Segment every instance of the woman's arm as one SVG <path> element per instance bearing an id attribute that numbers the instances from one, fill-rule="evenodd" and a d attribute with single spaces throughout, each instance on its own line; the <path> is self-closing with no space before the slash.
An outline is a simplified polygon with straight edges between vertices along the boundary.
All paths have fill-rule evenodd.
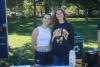
<path id="1" fill-rule="evenodd" d="M 97 24 L 97 33 L 98 45 L 99 50 L 100 48 L 100 21 L 98 21 Z"/>
<path id="2" fill-rule="evenodd" d="M 33 53 L 36 47 L 36 41 L 38 34 L 38 29 L 37 28 L 33 30 L 32 35 L 32 36 L 31 42 Z"/>
<path id="3" fill-rule="evenodd" d="M 97 34 L 98 38 L 97 36 L 98 40 L 98 47 L 100 50 L 100 30 L 98 30 Z"/>

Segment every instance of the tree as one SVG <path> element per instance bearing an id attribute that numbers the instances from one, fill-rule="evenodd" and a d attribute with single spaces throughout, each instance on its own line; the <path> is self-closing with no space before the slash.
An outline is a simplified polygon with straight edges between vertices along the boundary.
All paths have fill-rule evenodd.
<path id="1" fill-rule="evenodd" d="M 7 2 L 7 7 L 11 10 L 16 7 L 16 4 L 22 4 L 24 0 L 6 0 Z"/>
<path id="2" fill-rule="evenodd" d="M 28 17 L 32 15 L 33 15 L 34 10 L 32 9 L 34 9 L 33 4 L 33 0 L 24 0 L 23 4 L 24 10 L 23 11 L 25 16 Z"/>
<path id="3" fill-rule="evenodd" d="M 45 13 L 49 13 L 50 7 L 50 0 L 45 0 L 45 5 L 44 3 L 45 9 Z"/>

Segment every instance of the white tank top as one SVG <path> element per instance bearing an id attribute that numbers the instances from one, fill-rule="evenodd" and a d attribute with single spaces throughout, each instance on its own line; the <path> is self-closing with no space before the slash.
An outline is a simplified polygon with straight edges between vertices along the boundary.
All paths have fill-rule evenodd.
<path id="1" fill-rule="evenodd" d="M 42 46 L 50 46 L 51 33 L 49 28 L 42 28 L 40 25 L 38 28 L 38 33 L 39 31 L 36 42 L 37 46 L 37 47 Z"/>

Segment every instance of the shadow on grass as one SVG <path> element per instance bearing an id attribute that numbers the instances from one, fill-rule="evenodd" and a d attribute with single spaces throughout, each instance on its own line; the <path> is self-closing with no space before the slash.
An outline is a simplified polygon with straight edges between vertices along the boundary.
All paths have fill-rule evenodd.
<path id="1" fill-rule="evenodd" d="M 72 21 L 70 20 L 75 29 L 75 31 L 79 33 L 84 39 L 84 41 L 88 43 L 89 42 L 97 42 L 97 34 L 96 27 L 97 27 L 96 23 L 99 19 L 98 18 L 96 19 L 97 18 L 92 19 L 90 18 L 88 22 L 82 21 L 80 21 L 81 18 L 80 17 L 78 22 L 78 19 L 76 18 L 73 19 L 77 19 L 77 21 L 72 20 L 74 21 Z M 32 32 L 33 26 L 33 20 L 31 19 L 25 19 L 25 20 L 17 22 L 16 21 L 10 22 L 9 21 L 8 28 L 9 34 L 17 33 L 19 35 L 29 35 L 30 36 Z M 37 25 L 36 26 L 41 24 L 41 23 L 40 19 L 37 19 L 36 22 Z"/>
<path id="2" fill-rule="evenodd" d="M 31 35 L 33 28 L 34 24 L 33 26 L 33 20 L 31 19 L 25 19 L 22 21 L 18 21 L 20 22 L 14 21 L 10 21 L 12 22 L 8 21 L 8 30 L 9 34 L 11 34 L 15 33 L 19 35 Z M 36 20 L 36 24 L 38 25 L 42 22 L 40 20 Z"/>
<path id="3" fill-rule="evenodd" d="M 8 64 L 13 65 L 13 64 L 16 65 L 24 64 L 22 65 L 27 64 L 34 64 L 34 62 L 32 61 L 34 61 L 31 48 L 30 45 L 30 43 L 26 43 L 25 45 L 19 48 L 10 49 L 9 52 L 10 50 L 9 55 L 9 59 L 7 61 Z M 95 42 L 96 44 L 94 44 L 94 45 L 98 44 L 96 43 L 97 41 L 97 33 L 96 29 L 97 25 L 96 24 L 97 20 L 93 21 L 86 22 L 84 21 L 77 21 L 79 20 L 75 21 L 74 20 L 69 22 L 71 22 L 71 23 L 74 27 L 76 32 L 80 34 L 83 38 L 85 43 L 91 43 Z M 8 28 L 9 34 L 17 33 L 19 35 L 27 35 L 25 36 L 29 35 L 30 36 L 32 32 L 33 26 L 33 20 L 26 20 L 25 18 L 25 20 L 17 22 L 16 21 L 10 22 L 8 24 Z M 42 22 L 38 19 L 36 22 L 37 24 L 38 25 Z"/>
<path id="4" fill-rule="evenodd" d="M 96 43 L 93 45 L 97 45 L 97 30 L 96 29 L 97 25 L 96 22 L 98 21 L 87 21 L 89 22 L 81 21 L 77 22 L 71 21 L 71 23 L 74 27 L 76 32 L 80 34 L 83 38 L 85 43 L 87 43 L 88 46 L 88 43 Z M 92 45 L 91 44 L 91 46 L 92 46 Z"/>
<path id="5" fill-rule="evenodd" d="M 12 65 L 34 65 L 34 57 L 30 43 L 26 43 L 25 45 L 24 43 L 24 46 L 17 48 L 10 48 L 9 46 L 9 58 L 5 60 L 1 60 L 0 63 L 0 67 L 3 66 L 8 66 L 8 67 Z"/>
<path id="6" fill-rule="evenodd" d="M 79 32 L 86 40 L 86 41 L 91 39 L 92 38 L 94 40 L 96 40 L 96 21 L 97 23 L 98 19 L 93 19 L 95 20 L 91 19 L 89 22 L 81 21 L 74 21 L 76 20 L 71 21 L 72 24 L 77 32 Z M 23 21 L 19 21 L 19 22 L 14 21 L 10 22 L 9 20 L 8 24 L 8 28 L 9 34 L 18 33 L 16 34 L 23 35 L 31 35 L 33 28 L 34 24 L 33 26 L 33 20 L 31 19 L 24 19 Z M 36 26 L 40 25 L 41 23 L 40 19 L 37 19 L 36 22 L 37 25 Z M 74 17 L 74 19 L 75 19 L 75 18 Z M 70 18 L 70 20 L 71 20 L 71 19 Z M 78 19 L 77 18 L 77 20 L 78 20 Z M 87 35 L 88 35 L 88 36 L 87 37 Z M 94 35 L 94 36 L 93 37 L 93 35 Z"/>

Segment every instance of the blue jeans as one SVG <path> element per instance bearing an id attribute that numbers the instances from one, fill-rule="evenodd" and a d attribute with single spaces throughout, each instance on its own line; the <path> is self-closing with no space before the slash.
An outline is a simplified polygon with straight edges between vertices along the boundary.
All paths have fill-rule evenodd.
<path id="1" fill-rule="evenodd" d="M 58 65 L 56 66 L 65 65 L 69 65 L 69 54 L 67 54 L 63 56 L 53 56 L 53 65 Z"/>

